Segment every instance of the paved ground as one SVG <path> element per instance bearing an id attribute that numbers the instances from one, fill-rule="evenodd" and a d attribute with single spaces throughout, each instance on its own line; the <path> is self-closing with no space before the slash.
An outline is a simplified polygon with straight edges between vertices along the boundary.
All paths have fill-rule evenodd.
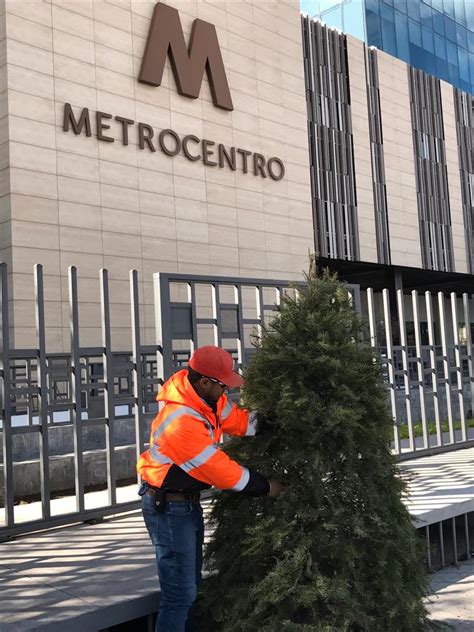
<path id="1" fill-rule="evenodd" d="M 0 545 L 0 632 L 50 631 L 89 632 L 156 611 L 158 592 L 154 554 L 139 513 L 130 513 L 96 525 L 77 525 L 22 537 Z M 474 448 L 415 460 L 402 464 L 403 469 L 409 471 L 411 478 L 408 506 L 418 524 L 430 523 L 461 513 L 474 510 Z M 474 560 L 457 569 L 449 568 L 433 576 L 433 602 L 429 605 L 434 619 L 457 625 L 457 630 L 474 632 Z M 17 520 L 28 520 L 38 507 L 24 505 L 18 507 Z M 88 506 L 99 506 L 107 500 L 102 492 L 97 492 L 88 499 Z M 136 496 L 136 486 L 121 489 L 124 501 Z M 58 502 L 55 513 L 71 510 L 72 499 L 63 499 L 64 507 Z"/>
<path id="2" fill-rule="evenodd" d="M 431 584 L 433 593 L 429 607 L 432 619 L 452 625 L 454 630 L 465 632 L 474 632 L 474 558 L 469 561 L 462 564 L 459 568 L 450 567 L 438 572 L 433 575 Z"/>

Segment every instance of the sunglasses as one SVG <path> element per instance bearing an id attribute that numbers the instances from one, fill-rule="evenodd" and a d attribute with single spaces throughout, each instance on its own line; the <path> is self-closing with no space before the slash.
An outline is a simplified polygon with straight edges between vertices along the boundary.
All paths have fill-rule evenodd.
<path id="1" fill-rule="evenodd" d="M 219 385 L 222 389 L 226 389 L 229 387 L 223 383 L 215 378 L 214 378 L 207 376 L 201 374 L 201 377 L 209 380 L 214 383 Z"/>

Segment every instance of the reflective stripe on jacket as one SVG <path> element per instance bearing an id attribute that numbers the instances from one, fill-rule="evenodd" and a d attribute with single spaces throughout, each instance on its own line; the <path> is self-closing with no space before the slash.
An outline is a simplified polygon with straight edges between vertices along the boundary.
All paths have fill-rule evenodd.
<path id="1" fill-rule="evenodd" d="M 187 376 L 187 370 L 181 370 L 173 375 L 163 386 L 157 398 L 164 405 L 152 423 L 149 449 L 142 453 L 137 464 L 137 469 L 142 478 L 154 487 L 161 487 L 170 468 L 174 464 L 178 466 L 185 472 L 202 483 L 224 489 L 243 491 L 249 480 L 249 471 L 225 454 L 218 445 L 223 433 L 236 436 L 255 434 L 255 416 L 244 409 L 239 408 L 224 395 L 218 400 L 216 415 L 206 402 L 199 397 L 189 382 Z"/>

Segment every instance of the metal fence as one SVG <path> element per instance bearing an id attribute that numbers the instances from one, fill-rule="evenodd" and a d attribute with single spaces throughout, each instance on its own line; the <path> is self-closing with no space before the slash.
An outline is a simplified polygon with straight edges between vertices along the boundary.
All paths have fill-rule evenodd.
<path id="1" fill-rule="evenodd" d="M 43 528 L 93 519 L 138 507 L 134 494 L 127 497 L 118 492 L 134 477 L 133 466 L 125 478 L 117 472 L 119 452 L 118 429 L 123 419 L 129 421 L 132 435 L 128 440 L 132 463 L 146 446 L 148 426 L 157 410 L 155 396 L 161 382 L 180 366 L 185 366 L 194 349 L 203 344 L 215 344 L 227 348 L 233 355 L 239 368 L 243 368 L 253 353 L 252 337 L 271 319 L 284 294 L 299 291 L 286 281 L 224 277 L 209 277 L 162 273 L 154 275 L 156 345 L 141 345 L 138 272 L 130 271 L 131 352 L 114 351 L 112 347 L 108 271 L 100 271 L 102 345 L 94 348 L 80 346 L 79 306 L 76 268 L 69 268 L 70 351 L 66 353 L 47 353 L 45 338 L 43 271 L 41 265 L 35 266 L 35 300 L 37 347 L 33 349 L 12 349 L 9 325 L 7 267 L 2 263 L 0 272 L 1 293 L 0 358 L 1 433 L 2 437 L 4 519 L 0 509 L 0 539 Z M 469 427 L 468 414 L 472 414 L 473 386 L 472 344 L 470 326 L 466 328 L 466 339 L 460 345 L 458 311 L 461 300 L 464 323 L 470 323 L 470 297 L 436 296 L 436 309 L 432 295 L 427 292 L 423 299 L 425 322 L 420 319 L 420 298 L 416 292 L 408 297 L 399 292 L 394 306 L 387 289 L 377 296 L 372 290 L 361 292 L 357 286 L 350 286 L 354 307 L 367 317 L 369 338 L 375 352 L 374 357 L 382 362 L 394 423 L 394 450 L 401 458 L 472 444 L 474 429 Z M 72 436 L 70 455 L 73 461 L 74 486 L 74 505 L 62 513 L 50 509 L 56 495 L 51 484 L 52 459 L 51 440 L 58 428 L 65 428 Z M 14 444 L 20 436 L 24 441 L 34 438 L 38 446 L 40 515 L 31 520 L 22 518 L 18 503 L 23 499 L 14 489 L 23 464 L 15 455 Z M 90 490 L 85 475 L 84 460 L 97 458 L 83 438 L 89 429 L 100 429 L 105 435 L 105 480 L 102 486 L 105 497 L 100 506 L 90 506 L 85 502 Z M 412 321 L 406 318 L 407 301 L 411 302 Z"/>

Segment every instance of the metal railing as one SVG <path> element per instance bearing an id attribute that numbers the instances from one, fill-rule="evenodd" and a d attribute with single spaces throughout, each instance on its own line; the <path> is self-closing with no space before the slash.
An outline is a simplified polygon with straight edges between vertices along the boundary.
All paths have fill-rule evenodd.
<path id="1" fill-rule="evenodd" d="M 130 271 L 131 351 L 114 351 L 112 347 L 108 271 L 100 270 L 102 345 L 97 347 L 82 347 L 80 343 L 79 306 L 76 268 L 68 268 L 71 351 L 64 353 L 49 353 L 46 348 L 43 273 L 41 265 L 35 266 L 35 300 L 37 347 L 33 349 L 11 349 L 8 305 L 7 266 L 0 264 L 0 384 L 2 452 L 4 520 L 0 508 L 0 539 L 43 528 L 90 520 L 138 507 L 138 502 L 117 494 L 117 488 L 134 480 L 133 461 L 146 447 L 147 427 L 158 409 L 154 398 L 161 382 L 179 367 L 186 366 L 193 349 L 204 344 L 215 344 L 229 349 L 241 369 L 245 366 L 254 350 L 252 338 L 273 315 L 285 293 L 299 291 L 286 281 L 224 277 L 208 277 L 166 273 L 154 274 L 156 345 L 142 345 L 140 335 L 140 309 L 137 271 Z M 460 345 L 458 322 L 458 299 L 438 294 L 436 311 L 430 292 L 425 293 L 423 306 L 428 331 L 421 333 L 420 298 L 415 291 L 411 296 L 415 344 L 407 337 L 407 297 L 398 292 L 396 306 L 391 305 L 388 290 L 384 290 L 375 302 L 372 289 L 362 294 L 356 285 L 350 288 L 355 309 L 368 315 L 370 340 L 377 358 L 382 362 L 394 423 L 394 451 L 403 459 L 434 451 L 473 445 L 474 429 L 469 427 L 469 416 L 472 412 L 474 380 L 470 326 L 466 328 L 466 340 Z M 50 480 L 51 462 L 58 454 L 51 449 L 51 439 L 58 428 L 65 428 L 70 435 L 74 477 L 74 506 L 62 515 L 51 511 L 51 503 L 57 493 Z M 37 464 L 40 481 L 37 494 L 41 504 L 41 516 L 21 521 L 16 514 L 22 497 L 14 490 L 23 465 L 13 447 L 19 438 L 37 441 Z M 90 485 L 86 479 L 85 460 L 96 458 L 84 437 L 89 429 L 100 429 L 104 434 L 105 468 L 104 493 L 106 497 L 101 507 L 91 508 L 85 501 Z M 126 444 L 131 460 L 127 475 L 118 474 L 118 449 L 124 447 L 117 435 L 122 420 L 130 420 Z M 470 297 L 463 295 L 462 300 L 464 323 L 470 323 Z M 446 317 L 446 302 L 451 316 Z"/>

